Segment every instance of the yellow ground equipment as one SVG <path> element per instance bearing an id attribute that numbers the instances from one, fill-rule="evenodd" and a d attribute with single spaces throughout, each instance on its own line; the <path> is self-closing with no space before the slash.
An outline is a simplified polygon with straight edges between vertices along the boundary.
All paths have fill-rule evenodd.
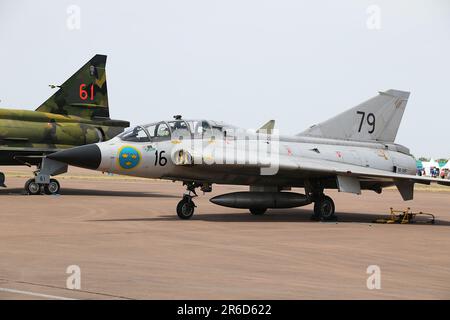
<path id="1" fill-rule="evenodd" d="M 390 208 L 390 217 L 386 219 L 386 218 L 382 219 L 378 219 L 373 222 L 378 223 L 389 223 L 387 224 L 395 223 L 406 224 L 419 222 L 415 220 L 415 219 L 417 215 L 424 215 L 429 217 L 430 219 L 424 221 L 420 221 L 423 223 L 427 223 L 434 224 L 435 222 L 435 217 L 434 215 L 430 213 L 419 212 L 415 213 L 410 210 L 409 206 L 406 210 L 395 210 L 392 208 Z"/>

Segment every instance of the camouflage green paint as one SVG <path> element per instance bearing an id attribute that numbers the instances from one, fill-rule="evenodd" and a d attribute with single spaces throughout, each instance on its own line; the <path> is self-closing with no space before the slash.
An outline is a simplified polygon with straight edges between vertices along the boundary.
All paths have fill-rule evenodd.
<path id="1" fill-rule="evenodd" d="M 129 125 L 129 121 L 111 120 L 109 114 L 105 67 L 106 63 L 106 55 L 96 55 L 78 71 L 60 86 L 59 90 L 40 106 L 36 111 L 8 109 L 0 109 L 0 165 L 13 165 L 25 162 L 35 164 L 41 161 L 40 156 L 63 149 L 110 139 L 120 133 Z"/>

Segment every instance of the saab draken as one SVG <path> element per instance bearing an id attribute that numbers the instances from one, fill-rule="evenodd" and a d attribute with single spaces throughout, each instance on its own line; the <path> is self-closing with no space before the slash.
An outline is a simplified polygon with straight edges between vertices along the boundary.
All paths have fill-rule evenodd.
<path id="1" fill-rule="evenodd" d="M 51 85 L 52 88 L 59 88 L 55 93 L 35 110 L 0 109 L 0 165 L 19 165 L 36 166 L 35 177 L 28 180 L 25 185 L 26 192 L 33 195 L 42 193 L 53 194 L 58 193 L 60 189 L 59 181 L 50 177 L 67 171 L 67 165 L 50 161 L 44 157 L 51 153 L 77 146 L 109 140 L 129 127 L 128 121 L 110 119 L 109 111 L 105 68 L 106 64 L 106 56 L 97 54 L 80 69 L 61 85 Z M 5 175 L 0 172 L 0 186 L 5 187 Z"/>
<path id="2" fill-rule="evenodd" d="M 177 215 L 184 220 L 192 217 L 196 206 L 193 201 L 198 187 L 205 192 L 211 191 L 213 184 L 244 185 L 249 186 L 249 191 L 224 194 L 209 199 L 213 203 L 227 207 L 247 209 L 253 214 L 260 215 L 272 208 L 290 208 L 314 204 L 313 219 L 335 220 L 335 203 L 324 191 L 328 189 L 337 189 L 342 192 L 361 194 L 361 190 L 370 190 L 380 194 L 385 187 L 396 186 L 404 201 L 413 199 L 414 185 L 436 183 L 449 186 L 450 180 L 430 178 L 416 175 L 416 161 L 407 147 L 394 143 L 409 96 L 409 92 L 388 90 L 322 123 L 315 125 L 296 135 L 280 136 L 274 128 L 274 121 L 270 121 L 258 130 L 246 130 L 221 122 L 201 119 L 185 120 L 180 115 L 169 121 L 161 121 L 135 127 L 106 142 L 100 142 L 53 153 L 47 157 L 54 161 L 115 174 L 180 181 L 186 186 L 186 191 L 176 208 Z M 304 193 L 292 192 L 292 188 L 304 188 Z"/>

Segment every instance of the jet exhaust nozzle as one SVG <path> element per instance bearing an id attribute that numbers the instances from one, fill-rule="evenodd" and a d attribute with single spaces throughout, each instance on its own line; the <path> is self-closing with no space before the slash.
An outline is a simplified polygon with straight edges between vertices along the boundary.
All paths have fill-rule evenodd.
<path id="1" fill-rule="evenodd" d="M 101 152 L 99 147 L 95 144 L 90 144 L 88 145 L 80 146 L 60 151 L 47 155 L 47 158 L 78 167 L 96 170 L 100 166 L 101 160 Z"/>
<path id="2" fill-rule="evenodd" d="M 212 203 L 222 206 L 234 208 L 248 209 L 253 208 L 291 208 L 303 206 L 310 204 L 311 200 L 306 195 L 289 192 L 235 192 L 217 196 L 210 199 Z"/>

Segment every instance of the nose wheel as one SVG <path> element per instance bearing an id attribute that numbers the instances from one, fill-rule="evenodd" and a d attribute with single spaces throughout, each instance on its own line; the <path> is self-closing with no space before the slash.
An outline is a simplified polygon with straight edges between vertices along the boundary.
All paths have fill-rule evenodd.
<path id="1" fill-rule="evenodd" d="M 193 215 L 195 210 L 196 204 L 192 201 L 192 197 L 189 195 L 184 195 L 183 198 L 178 204 L 176 209 L 178 217 L 184 220 L 190 219 Z"/>
<path id="2" fill-rule="evenodd" d="M 196 206 L 192 199 L 198 196 L 196 192 L 196 188 L 200 188 L 201 191 L 206 192 L 212 192 L 212 184 L 205 182 L 200 182 L 192 181 L 186 182 L 186 181 L 182 183 L 186 187 L 186 191 L 183 196 L 182 200 L 177 204 L 176 211 L 179 218 L 185 220 L 189 219 L 193 216 Z"/>
<path id="3" fill-rule="evenodd" d="M 204 193 L 212 191 L 212 187 L 210 183 L 202 182 L 198 182 L 192 181 L 188 182 L 184 181 L 182 185 L 186 186 L 186 191 L 184 194 L 182 200 L 177 204 L 176 211 L 179 218 L 185 220 L 189 219 L 193 216 L 196 206 L 192 199 L 198 196 L 196 192 L 196 188 L 200 188 Z"/>

